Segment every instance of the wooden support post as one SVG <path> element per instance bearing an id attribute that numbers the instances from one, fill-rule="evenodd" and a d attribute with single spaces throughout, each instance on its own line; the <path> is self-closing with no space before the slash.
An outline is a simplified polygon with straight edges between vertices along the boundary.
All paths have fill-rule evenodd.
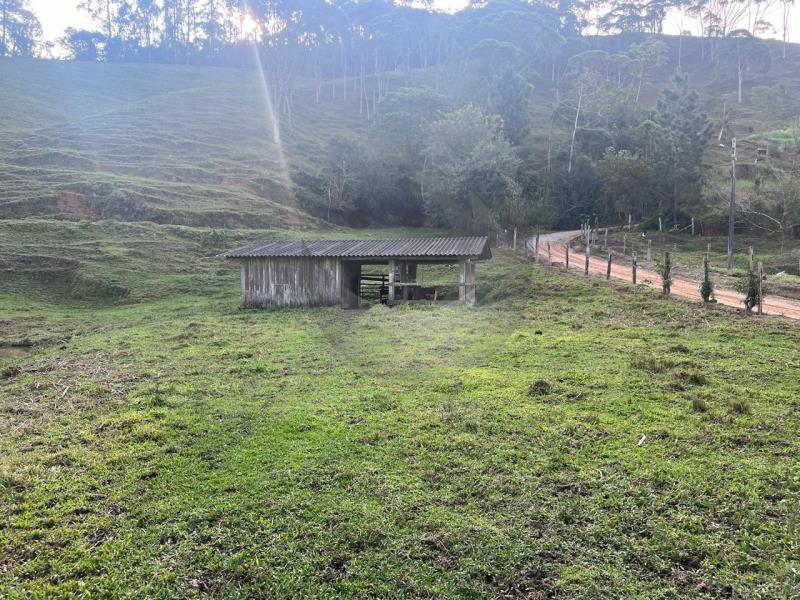
<path id="1" fill-rule="evenodd" d="M 534 262 L 538 264 L 539 256 L 539 243 L 540 235 L 538 231 L 537 231 L 534 248 Z"/>
<path id="2" fill-rule="evenodd" d="M 660 215 L 658 218 L 659 230 L 659 232 L 663 232 L 662 221 L 662 219 Z"/>
<path id="3" fill-rule="evenodd" d="M 466 304 L 466 290 L 467 268 L 467 263 L 466 259 L 459 260 L 459 303 Z"/>
<path id="4" fill-rule="evenodd" d="M 567 270 L 569 268 L 569 264 L 570 256 L 569 257 L 570 250 L 570 246 L 568 242 L 565 246 L 565 266 Z"/>
<path id="5" fill-rule="evenodd" d="M 517 249 L 517 237 L 518 231 L 517 227 L 513 227 L 513 250 L 516 251 Z"/>
<path id="6" fill-rule="evenodd" d="M 604 233 L 604 242 L 603 246 L 604 250 L 607 250 L 608 248 L 608 228 L 605 228 Z"/>
<path id="7" fill-rule="evenodd" d="M 691 235 L 694 236 L 695 234 L 695 220 L 693 216 L 691 219 Z"/>
<path id="8" fill-rule="evenodd" d="M 591 251 L 591 247 L 589 244 L 585 249 L 585 257 L 584 274 L 587 275 L 589 274 L 590 259 Z"/>
<path id="9" fill-rule="evenodd" d="M 632 215 L 630 212 L 628 215 L 628 222 L 627 227 L 629 231 L 631 230 L 632 226 Z"/>
<path id="10" fill-rule="evenodd" d="M 389 303 L 394 302 L 395 298 L 395 261 L 391 258 L 388 263 L 388 299 Z"/>
<path id="11" fill-rule="evenodd" d="M 763 268 L 763 262 L 759 261 L 758 264 L 758 315 L 763 315 L 763 279 L 764 275 Z"/>
<path id="12" fill-rule="evenodd" d="M 465 304 L 469 307 L 474 307 L 476 303 L 475 269 L 477 265 L 471 261 L 467 261 L 466 265 L 465 280 Z"/>
<path id="13" fill-rule="evenodd" d="M 612 253 L 608 251 L 608 258 L 606 274 L 606 279 L 609 280 L 611 276 L 612 262 Z"/>
<path id="14" fill-rule="evenodd" d="M 546 241 L 547 250 L 547 254 L 548 266 L 552 266 L 552 262 L 551 245 L 550 241 Z"/>
<path id="15" fill-rule="evenodd" d="M 632 252 L 632 282 L 634 286 L 637 284 L 637 260 L 636 251 Z"/>
<path id="16" fill-rule="evenodd" d="M 652 260 L 652 240 L 648 239 L 647 255 L 647 259 L 648 263 L 653 261 Z"/>

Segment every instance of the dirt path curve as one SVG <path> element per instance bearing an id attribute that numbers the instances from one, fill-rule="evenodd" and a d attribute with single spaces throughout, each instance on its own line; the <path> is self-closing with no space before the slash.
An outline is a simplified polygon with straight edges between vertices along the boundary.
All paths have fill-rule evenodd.
<path id="1" fill-rule="evenodd" d="M 539 252 L 540 260 L 547 261 L 547 242 L 551 243 L 551 254 L 553 262 L 564 264 L 566 259 L 565 244 L 581 235 L 581 231 L 564 231 L 540 235 Z M 779 315 L 800 320 L 800 301 L 766 295 L 763 304 L 763 313 L 773 315 Z M 699 282 L 675 276 L 671 289 L 672 294 L 700 301 Z M 715 297 L 719 303 L 736 308 L 743 308 L 743 295 L 733 290 L 722 288 L 715 288 Z M 637 283 L 660 289 L 661 285 L 661 277 L 654 271 L 644 268 L 640 265 L 637 270 Z M 612 262 L 611 277 L 628 282 L 632 281 L 631 265 Z M 595 257 L 590 257 L 589 271 L 593 274 L 606 275 L 607 260 Z M 570 253 L 570 267 L 583 271 L 585 267 L 585 255 L 571 248 Z M 535 240 L 529 240 L 529 247 L 533 248 Z"/>

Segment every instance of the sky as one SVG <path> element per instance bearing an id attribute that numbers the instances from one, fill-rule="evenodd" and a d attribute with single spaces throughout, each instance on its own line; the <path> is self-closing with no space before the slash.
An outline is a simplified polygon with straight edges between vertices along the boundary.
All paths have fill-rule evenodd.
<path id="1" fill-rule="evenodd" d="M 62 36 L 65 29 L 70 26 L 80 28 L 92 25 L 86 14 L 77 8 L 80 0 L 29 0 L 29 5 L 39 17 L 43 28 L 44 38 L 49 41 L 55 41 Z M 467 5 L 467 0 L 434 0 L 434 6 L 439 10 L 455 11 Z M 676 34 L 681 31 L 681 22 L 680 15 L 676 13 L 671 13 L 665 23 L 665 33 Z M 794 9 L 790 41 L 800 42 L 800 5 Z M 781 14 L 780 3 L 776 2 L 769 19 L 776 27 L 776 33 L 764 36 L 780 38 L 780 26 Z M 696 24 L 692 18 L 683 20 L 683 29 L 688 30 L 696 35 L 698 33 Z"/>

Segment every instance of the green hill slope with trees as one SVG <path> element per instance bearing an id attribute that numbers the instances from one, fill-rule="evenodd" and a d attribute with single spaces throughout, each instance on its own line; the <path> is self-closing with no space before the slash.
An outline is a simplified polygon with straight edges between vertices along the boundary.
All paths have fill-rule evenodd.
<path id="1" fill-rule="evenodd" d="M 669 7 L 658 3 L 546 4 L 504 0 L 473 4 L 452 15 L 390 3 L 251 2 L 245 5 L 194 0 L 85 2 L 96 28 L 88 31 L 66 30 L 62 43 L 74 61 L 38 62 L 21 58 L 37 51 L 35 17 L 17 0 L 3 18 L 3 55 L 17 58 L 0 61 L 0 159 L 0 217 L 110 218 L 205 226 L 317 226 L 320 219 L 351 225 L 424 224 L 483 231 L 505 226 L 573 227 L 582 220 L 655 222 L 659 218 L 680 229 L 692 216 L 713 229 L 725 218 L 730 145 L 734 136 L 740 141 L 740 224 L 792 232 L 798 223 L 797 178 L 800 100 L 800 49 L 793 44 L 758 39 L 766 24 L 745 0 L 726 4 L 731 11 L 706 2 L 681 6 L 703 29 L 704 37 L 661 35 Z M 587 36 L 591 24 L 604 35 Z"/>
<path id="2" fill-rule="evenodd" d="M 681 40 L 681 73 L 676 79 L 678 39 L 619 36 L 585 40 L 590 49 L 574 53 L 561 80 L 553 83 L 519 71 L 517 60 L 493 56 L 455 61 L 449 66 L 396 70 L 361 79 L 297 80 L 290 115 L 271 112 L 272 90 L 256 68 L 0 60 L 0 179 L 0 217 L 52 216 L 77 219 L 110 218 L 205 226 L 316 226 L 321 218 L 348 224 L 432 224 L 485 230 L 490 223 L 568 227 L 597 213 L 604 222 L 622 221 L 629 211 L 637 218 L 723 217 L 729 150 L 720 146 L 739 136 L 741 162 L 754 163 L 757 146 L 768 148 L 771 161 L 758 180 L 746 165 L 741 172 L 743 197 L 781 221 L 781 193 L 794 186 L 800 106 L 800 50 L 790 45 L 785 62 L 778 44 L 763 44 L 772 55 L 770 70 L 746 72 L 742 104 L 738 102 L 737 72 L 722 61 L 713 68 L 702 59 L 701 39 Z M 441 143 L 448 121 L 455 133 L 470 129 L 472 138 Z M 369 89 L 369 102 L 359 98 L 360 88 Z"/>

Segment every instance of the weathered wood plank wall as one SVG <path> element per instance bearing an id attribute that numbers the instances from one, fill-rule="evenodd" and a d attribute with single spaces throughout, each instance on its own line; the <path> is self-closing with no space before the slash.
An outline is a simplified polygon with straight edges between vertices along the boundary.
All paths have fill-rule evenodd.
<path id="1" fill-rule="evenodd" d="M 255 258 L 243 259 L 241 263 L 242 306 L 249 308 L 266 308 L 335 305 L 341 302 L 341 261 L 337 258 L 307 257 L 277 257 L 273 258 Z"/>

